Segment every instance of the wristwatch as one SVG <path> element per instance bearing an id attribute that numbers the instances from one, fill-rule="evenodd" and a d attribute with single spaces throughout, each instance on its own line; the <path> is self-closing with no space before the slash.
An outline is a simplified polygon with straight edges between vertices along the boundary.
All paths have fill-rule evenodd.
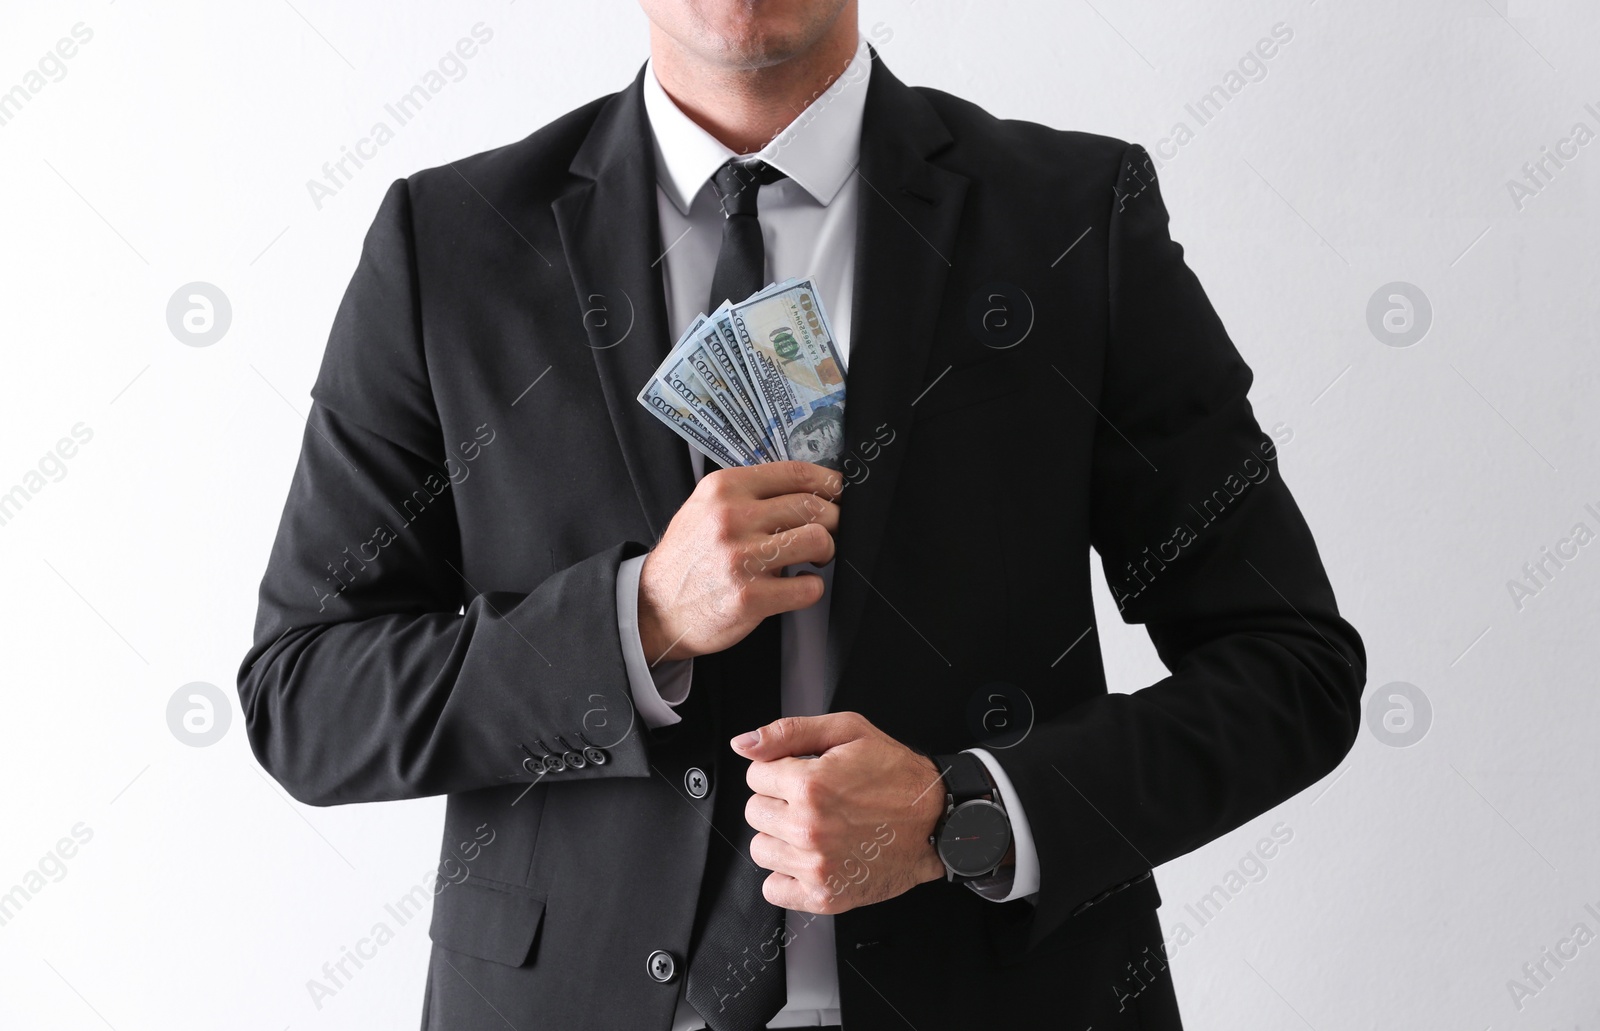
<path id="1" fill-rule="evenodd" d="M 948 882 L 960 884 L 986 877 L 998 869 L 1012 842 L 1011 826 L 999 792 L 982 760 L 973 754 L 963 753 L 930 756 L 942 773 L 946 794 L 946 807 L 929 839 L 946 868 Z"/>

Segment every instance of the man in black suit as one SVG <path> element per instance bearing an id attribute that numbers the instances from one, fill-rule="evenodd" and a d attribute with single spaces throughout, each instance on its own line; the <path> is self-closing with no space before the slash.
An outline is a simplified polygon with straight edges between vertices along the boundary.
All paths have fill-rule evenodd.
<path id="1" fill-rule="evenodd" d="M 255 755 L 298 800 L 323 805 L 448 794 L 423 1025 L 436 1028 L 761 1028 L 1179 1028 L 1149 871 L 1268 810 L 1334 768 L 1357 733 L 1365 654 L 1338 610 L 1314 544 L 1246 398 L 1252 378 L 1170 236 L 1151 162 L 1137 145 L 998 118 L 945 93 L 902 85 L 857 31 L 855 0 L 645 0 L 653 57 L 630 87 L 567 114 L 522 141 L 395 182 L 384 199 L 331 332 L 239 688 Z M 842 473 L 798 461 L 712 471 L 634 400 L 690 316 L 771 280 L 813 273 L 849 358 Z M 1144 624 L 1171 676 L 1131 694 L 1107 694 L 1090 597 L 1092 546 L 1126 620 Z"/>

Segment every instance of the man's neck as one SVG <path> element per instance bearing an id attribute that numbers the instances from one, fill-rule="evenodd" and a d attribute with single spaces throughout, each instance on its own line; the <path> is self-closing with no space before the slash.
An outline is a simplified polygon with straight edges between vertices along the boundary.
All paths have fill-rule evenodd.
<path id="1" fill-rule="evenodd" d="M 789 125 L 845 71 L 857 50 L 859 37 L 854 19 L 840 19 L 839 28 L 807 52 L 776 64 L 756 68 L 707 64 L 680 47 L 674 39 L 652 26 L 651 35 L 652 67 L 664 90 L 686 115 L 736 154 L 758 152 Z"/>

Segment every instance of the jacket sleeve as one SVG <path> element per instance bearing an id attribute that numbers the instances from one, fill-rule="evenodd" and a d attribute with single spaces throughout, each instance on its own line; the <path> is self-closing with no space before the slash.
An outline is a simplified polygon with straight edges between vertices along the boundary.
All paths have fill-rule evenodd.
<path id="1" fill-rule="evenodd" d="M 553 573 L 530 592 L 477 593 L 463 578 L 451 478 L 461 461 L 443 440 L 423 354 L 408 188 L 401 180 L 385 196 L 336 317 L 315 386 L 301 451 L 261 589 L 253 642 L 239 670 L 238 687 L 251 748 L 266 770 L 298 800 L 317 805 L 417 797 L 553 778 L 563 780 L 650 774 L 643 725 L 636 723 L 620 643 L 615 593 L 617 568 L 645 546 L 625 541 Z"/>
<path id="2" fill-rule="evenodd" d="M 1109 328 L 1091 480 L 1091 538 L 1124 621 L 1143 624 L 1170 676 L 1133 693 L 1099 696 L 1035 727 L 1021 744 L 996 752 L 1029 816 L 1040 864 L 1040 889 L 1029 935 L 1030 945 L 1069 919 L 1085 902 L 1244 823 L 1320 779 L 1346 755 L 1358 731 L 1366 652 L 1356 631 L 1340 617 L 1314 541 L 1279 471 L 1274 443 L 1258 426 L 1246 396 L 1253 378 L 1168 232 L 1168 218 L 1148 155 L 1132 144 L 1116 174 L 1109 219 Z"/>

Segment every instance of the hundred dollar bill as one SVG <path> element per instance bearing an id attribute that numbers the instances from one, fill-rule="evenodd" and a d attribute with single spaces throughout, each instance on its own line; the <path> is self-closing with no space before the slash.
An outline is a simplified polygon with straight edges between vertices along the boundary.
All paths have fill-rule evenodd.
<path id="1" fill-rule="evenodd" d="M 729 313 L 738 348 L 749 369 L 758 402 L 772 415 L 778 445 L 786 456 L 839 470 L 843 452 L 845 386 L 844 364 L 813 283 L 806 279 L 785 285 L 777 284 L 732 307 Z"/>
<path id="2" fill-rule="evenodd" d="M 735 360 L 721 344 L 721 338 L 715 329 L 708 326 L 702 330 L 703 343 L 690 349 L 674 368 L 687 363 L 709 391 L 714 408 L 728 421 L 729 427 L 748 448 L 758 461 L 773 461 L 777 456 L 770 428 L 760 416 L 745 403 L 748 393 L 739 380 Z"/>
<path id="3" fill-rule="evenodd" d="M 756 405 L 747 368 L 734 343 L 733 330 L 723 317 L 729 306 L 724 303 L 714 314 L 726 328 L 719 328 L 703 313 L 696 317 L 675 344 L 654 375 L 656 379 L 666 382 L 675 374 L 681 379 L 690 379 L 677 370 L 686 362 L 694 368 L 700 382 L 708 388 L 714 415 L 707 416 L 697 398 L 673 387 L 674 392 L 684 396 L 703 423 L 703 428 L 717 431 L 725 444 L 732 444 L 735 436 L 746 445 L 755 461 L 770 461 L 783 457 L 774 440 L 772 418 Z M 697 358 L 695 351 L 705 350 L 704 358 Z"/>
<path id="4" fill-rule="evenodd" d="M 773 461 L 789 458 L 777 415 L 763 400 L 753 371 L 751 359 L 740 346 L 726 306 L 708 320 L 702 331 L 704 345 L 719 369 L 725 370 L 724 381 L 731 387 L 737 385 L 738 402 L 751 422 L 759 430 Z"/>
<path id="5" fill-rule="evenodd" d="M 841 468 L 844 364 L 813 283 L 807 279 L 790 279 L 768 285 L 735 305 L 725 301 L 708 316 L 700 313 L 675 343 L 637 399 L 702 453 L 726 467 L 795 457 Z"/>
<path id="6" fill-rule="evenodd" d="M 719 403 L 720 397 L 707 380 L 708 375 L 714 376 L 714 370 L 701 347 L 693 347 L 662 373 L 658 371 L 657 378 L 685 402 L 701 427 L 707 430 L 744 464 L 755 464 L 763 459 L 767 448 L 742 430 L 738 423 L 738 410 L 730 411 Z"/>
<path id="7" fill-rule="evenodd" d="M 707 324 L 707 317 L 702 313 L 695 318 L 673 346 L 645 388 L 640 391 L 637 400 L 699 450 L 725 465 L 750 465 L 762 460 L 761 454 L 771 452 L 769 447 L 759 452 L 746 443 L 742 434 L 736 434 L 712 392 L 691 365 L 685 364 Z"/>
<path id="8" fill-rule="evenodd" d="M 726 468 L 747 464 L 733 455 L 727 446 L 720 441 L 698 422 L 687 403 L 658 378 L 652 378 L 637 398 L 654 415 L 705 455 Z"/>

